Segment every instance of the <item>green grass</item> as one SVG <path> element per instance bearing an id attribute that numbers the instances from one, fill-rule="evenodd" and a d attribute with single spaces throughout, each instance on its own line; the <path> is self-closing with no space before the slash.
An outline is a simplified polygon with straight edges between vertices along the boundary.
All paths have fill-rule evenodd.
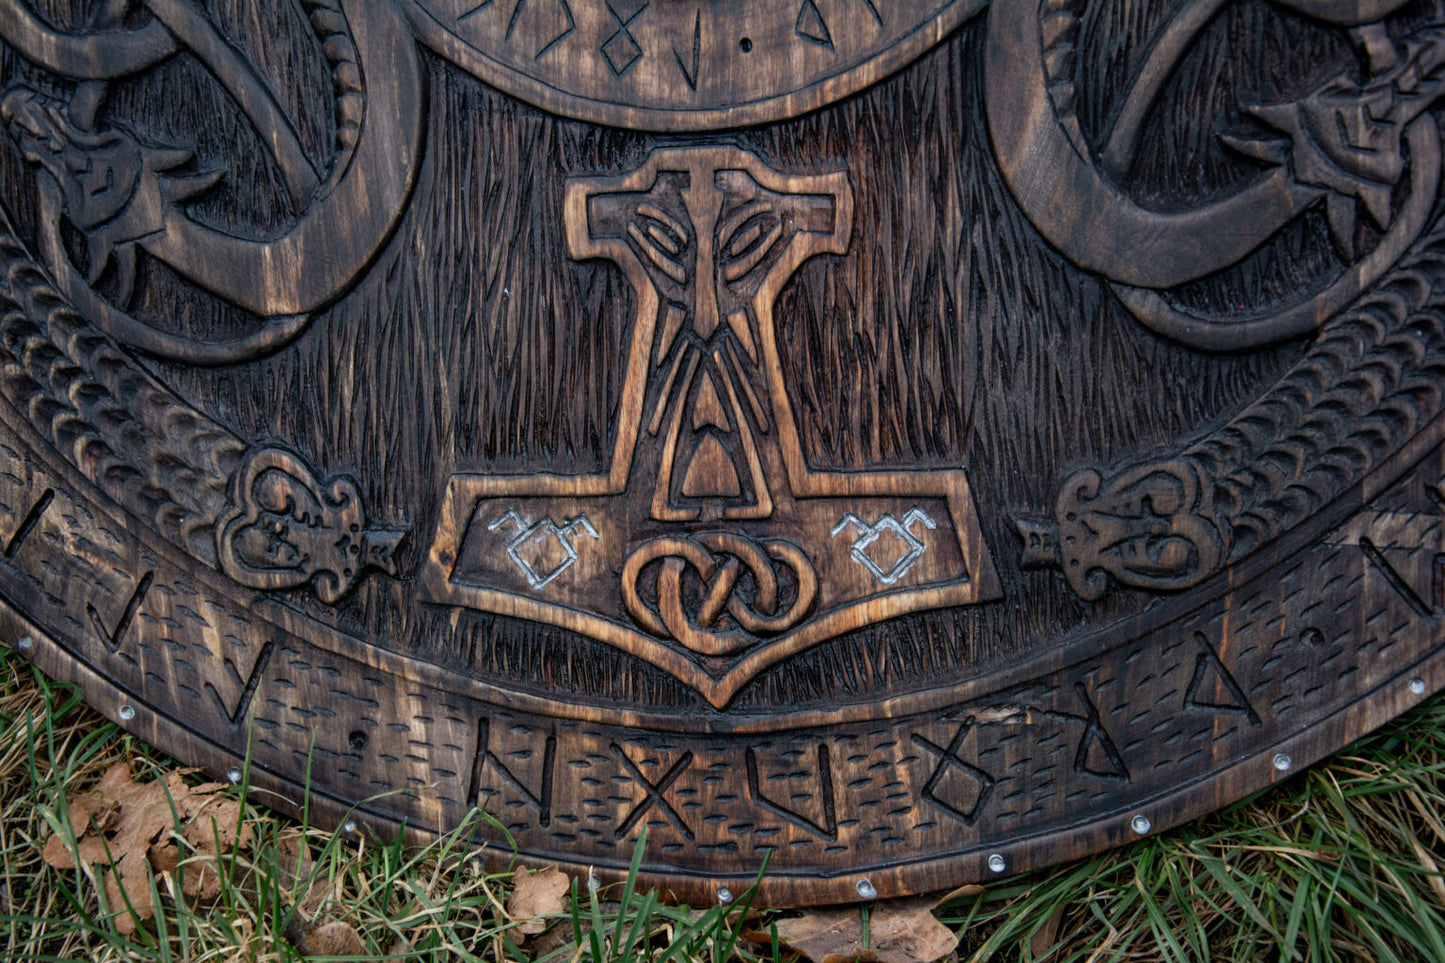
<path id="1" fill-rule="evenodd" d="M 472 823 L 423 849 L 378 841 L 357 833 L 330 834 L 272 814 L 246 781 L 229 790 L 243 801 L 235 831 L 251 833 L 251 843 L 215 858 L 189 843 L 176 870 L 146 876 L 159 912 L 128 935 L 120 921 L 132 913 L 126 904 L 108 905 L 100 870 L 50 868 L 40 854 L 53 831 L 73 840 L 66 804 L 121 760 L 141 782 L 175 770 L 175 764 L 84 707 L 74 689 L 50 683 L 12 653 L 0 647 L 0 959 L 112 961 L 300 960 L 313 926 L 342 922 L 365 949 L 352 959 L 612 961 L 786 963 L 797 956 L 767 936 L 780 914 L 753 909 L 749 892 L 731 906 L 699 910 L 668 905 L 630 884 L 599 889 L 574 879 L 571 904 L 544 934 L 526 937 L 506 911 L 511 872 L 489 872 L 463 842 L 477 827 Z M 961 934 L 958 960 L 1139 961 L 1445 961 L 1445 778 L 1445 698 L 1436 698 L 1338 755 L 1271 790 L 1196 823 L 1091 859 L 999 882 L 937 909 L 940 919 Z M 187 874 L 218 872 L 220 895 L 206 902 L 184 896 Z M 874 923 L 891 908 L 880 903 L 870 911 Z"/>

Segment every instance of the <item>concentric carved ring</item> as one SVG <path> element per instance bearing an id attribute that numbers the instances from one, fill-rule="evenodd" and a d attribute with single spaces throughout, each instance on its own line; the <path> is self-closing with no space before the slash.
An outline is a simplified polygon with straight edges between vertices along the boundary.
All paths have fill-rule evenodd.
<path id="1" fill-rule="evenodd" d="M 782 633 L 800 622 L 811 610 L 817 598 L 818 580 L 813 565 L 801 549 L 786 540 L 756 541 L 734 533 L 710 532 L 687 537 L 661 537 L 646 542 L 629 556 L 621 576 L 626 609 L 641 626 L 658 636 L 673 638 L 695 652 L 710 656 L 728 656 L 749 647 L 758 637 Z M 643 569 L 658 560 L 663 564 L 657 577 L 655 604 L 649 605 L 640 595 L 639 584 Z M 702 596 L 690 608 L 683 577 L 690 567 L 702 581 Z M 780 568 L 793 574 L 792 602 L 785 603 Z M 750 600 L 741 591 L 745 577 L 750 577 L 752 591 Z M 730 616 L 736 628 L 721 622 L 724 613 Z"/>

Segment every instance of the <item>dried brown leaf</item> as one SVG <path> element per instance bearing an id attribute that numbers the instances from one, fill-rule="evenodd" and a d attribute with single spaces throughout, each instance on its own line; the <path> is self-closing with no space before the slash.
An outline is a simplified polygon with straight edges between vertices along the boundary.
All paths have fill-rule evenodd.
<path id="1" fill-rule="evenodd" d="M 182 817 L 190 819 L 184 831 L 185 838 L 197 851 L 214 855 L 232 850 L 238 846 L 247 847 L 253 842 L 251 826 L 241 823 L 241 801 L 230 797 L 216 795 L 198 798 L 189 795 L 186 800 L 187 805 Z"/>
<path id="2" fill-rule="evenodd" d="M 67 821 L 76 838 L 75 850 L 67 845 L 63 837 L 53 833 L 48 839 L 42 853 L 44 861 L 56 869 L 65 870 L 75 869 L 77 853 L 82 864 L 91 865 L 107 861 L 105 847 L 99 837 L 86 833 L 93 828 L 103 830 L 107 824 L 113 823 L 116 807 L 113 803 L 107 803 L 95 792 L 71 794 L 67 806 Z"/>
<path id="3" fill-rule="evenodd" d="M 293 916 L 285 932 L 286 937 L 303 956 L 310 957 L 337 956 L 360 957 L 367 953 L 366 945 L 354 927 L 342 921 L 332 921 L 314 926 L 307 924 L 298 913 Z"/>
<path id="4" fill-rule="evenodd" d="M 1058 943 L 1058 935 L 1063 916 L 1064 908 L 1061 904 L 1032 935 L 1029 942 L 1030 952 L 1033 957 L 1041 957 Z"/>
<path id="5" fill-rule="evenodd" d="M 164 836 L 177 819 L 192 820 L 186 831 L 211 822 L 191 819 L 211 807 L 217 814 L 215 829 L 205 829 L 213 856 L 217 837 L 234 846 L 240 804 L 226 797 L 212 795 L 222 786 L 214 783 L 192 788 L 183 779 L 191 770 L 171 771 L 163 779 L 136 783 L 125 763 L 119 762 L 108 768 L 93 791 L 73 795 L 66 811 L 77 840 L 73 849 L 54 833 L 47 841 L 41 857 L 58 869 L 74 868 L 76 860 L 91 865 L 102 865 L 104 892 L 120 933 L 133 933 L 136 920 L 152 918 L 150 873 L 152 868 L 163 873 L 174 870 L 180 863 L 180 853 L 174 842 Z"/>
<path id="6" fill-rule="evenodd" d="M 187 809 L 191 817 L 183 832 L 183 836 L 196 855 L 188 862 L 184 886 L 186 897 L 209 902 L 219 897 L 224 889 L 219 863 L 221 857 L 241 846 L 249 846 L 253 840 L 250 826 L 240 825 L 241 805 L 238 800 L 221 796 L 202 797 L 199 805 L 191 805 L 196 797 L 188 797 Z"/>
<path id="7" fill-rule="evenodd" d="M 959 937 L 935 918 L 932 911 L 937 902 L 927 898 L 919 900 L 893 901 L 876 905 L 871 919 L 870 947 L 884 963 L 933 963 L 954 951 Z"/>
<path id="8" fill-rule="evenodd" d="M 42 852 L 42 857 L 46 863 L 57 869 L 64 870 L 74 869 L 77 864 L 75 857 L 79 855 L 81 864 L 90 865 L 107 862 L 108 858 L 103 841 L 99 837 L 91 836 L 78 839 L 75 849 L 67 845 L 62 837 L 53 834 L 48 840 Z"/>
<path id="9" fill-rule="evenodd" d="M 533 872 L 519 867 L 513 878 L 513 890 L 507 901 L 506 909 L 509 916 L 520 923 L 515 930 L 526 937 L 543 933 L 552 923 L 540 917 L 559 915 L 565 911 L 567 898 L 571 888 L 571 882 L 568 876 L 554 866 Z"/>
<path id="10" fill-rule="evenodd" d="M 781 945 L 817 963 L 824 963 L 830 959 L 864 960 L 862 921 L 858 908 L 843 909 L 811 911 L 802 916 L 778 921 L 775 928 Z"/>
<path id="11" fill-rule="evenodd" d="M 152 845 L 148 851 L 148 859 L 153 869 L 160 873 L 173 873 L 180 864 L 180 856 L 179 847 L 173 842 L 164 839 Z"/>
<path id="12" fill-rule="evenodd" d="M 976 897 L 983 894 L 986 890 L 984 886 L 974 883 L 962 885 L 953 890 L 946 893 L 940 897 L 935 898 L 933 902 L 934 908 L 948 904 L 961 899 Z"/>
<path id="13" fill-rule="evenodd" d="M 868 945 L 864 947 L 861 911 L 857 907 L 814 911 L 795 918 L 781 920 L 776 924 L 780 943 L 816 963 L 843 963 L 848 960 L 868 963 L 933 963 L 952 952 L 957 947 L 958 937 L 934 917 L 932 911 L 937 900 L 925 899 L 878 902 L 871 907 Z"/>
<path id="14" fill-rule="evenodd" d="M 297 903 L 304 912 L 314 913 L 326 896 L 326 888 L 323 879 L 313 879 L 314 864 L 304 838 L 296 835 L 284 835 L 276 840 L 275 849 L 277 868 L 281 884 L 286 890 L 297 894 Z"/>
<path id="15" fill-rule="evenodd" d="M 548 929 L 539 936 L 529 941 L 531 959 L 543 959 L 573 944 L 575 934 L 572 925 L 556 925 Z M 580 925 L 582 939 L 585 940 L 591 928 L 590 922 L 582 918 Z"/>

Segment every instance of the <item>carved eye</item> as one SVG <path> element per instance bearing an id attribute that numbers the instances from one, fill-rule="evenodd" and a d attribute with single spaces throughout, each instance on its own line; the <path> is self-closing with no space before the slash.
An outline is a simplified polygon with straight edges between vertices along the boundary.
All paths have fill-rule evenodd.
<path id="1" fill-rule="evenodd" d="M 759 264 L 773 248 L 782 234 L 782 220 L 767 201 L 755 201 L 731 215 L 719 233 L 722 238 L 721 253 L 722 271 L 724 279 L 730 282 L 742 277 Z"/>
<path id="2" fill-rule="evenodd" d="M 652 205 L 643 203 L 637 209 L 636 218 L 628 223 L 627 232 L 653 264 L 679 284 L 686 284 L 686 270 L 678 259 L 687 244 L 687 230 L 667 213 Z"/>

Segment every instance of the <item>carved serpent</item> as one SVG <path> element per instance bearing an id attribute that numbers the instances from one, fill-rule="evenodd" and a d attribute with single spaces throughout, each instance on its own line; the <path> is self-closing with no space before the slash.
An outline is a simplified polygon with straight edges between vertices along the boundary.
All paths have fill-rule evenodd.
<path id="1" fill-rule="evenodd" d="M 1252 107 L 1254 115 L 1279 128 L 1289 143 L 1226 140 L 1237 149 L 1272 164 L 1273 169 L 1233 194 L 1181 211 L 1160 210 L 1137 203 L 1118 183 L 1131 167 L 1147 115 L 1196 36 L 1226 4 L 1227 0 L 1189 0 L 1161 31 L 1132 84 L 1097 158 L 1078 124 L 1073 71 L 1084 0 L 997 0 L 991 13 L 985 55 L 987 116 L 995 155 L 1011 193 L 1046 239 L 1072 262 L 1107 279 L 1122 302 L 1150 329 L 1191 347 L 1211 351 L 1242 351 L 1310 332 L 1369 288 L 1423 230 L 1439 188 L 1440 140 L 1436 123 L 1425 111 L 1445 89 L 1445 35 L 1427 29 L 1406 41 L 1403 54 L 1375 21 L 1404 1 L 1358 4 L 1294 0 L 1281 5 L 1322 19 L 1357 26 L 1373 76 L 1362 86 L 1340 77 L 1296 104 Z M 1253 317 L 1221 318 L 1191 313 L 1171 304 L 1162 292 L 1234 266 L 1310 207 L 1326 200 L 1335 237 L 1351 264 L 1324 288 Z M 1356 205 L 1364 207 L 1388 231 L 1369 253 L 1357 260 L 1352 249 Z M 1404 172 L 1403 148 L 1410 157 L 1410 193 L 1399 213 L 1389 217 L 1389 196 Z M 1394 159 L 1393 171 L 1359 167 L 1361 157 Z M 1335 131 L 1354 121 L 1346 136 Z"/>
<path id="2" fill-rule="evenodd" d="M 279 347 L 305 327 L 307 314 L 273 319 L 237 342 L 202 342 L 158 332 L 102 299 L 76 271 L 58 238 L 61 213 L 99 232 L 158 215 L 155 181 L 177 162 L 177 153 L 151 149 L 123 132 L 93 129 L 107 81 L 153 66 L 185 47 L 197 52 L 254 123 L 279 135 L 270 139 L 283 182 L 308 213 L 286 238 L 264 243 L 229 237 L 192 221 L 176 208 L 162 213 L 160 226 L 128 238 L 212 291 L 225 285 L 207 272 L 218 266 L 245 269 L 230 282 L 254 285 L 239 301 L 253 310 L 310 309 L 334 296 L 361 270 L 362 262 L 329 264 L 312 278 L 297 281 L 290 273 L 307 269 L 306 247 L 350 217 L 380 244 L 398 220 L 415 174 L 420 113 L 414 101 L 420 77 L 415 52 L 390 5 L 331 0 L 302 0 L 331 69 L 336 110 L 335 152 L 326 181 L 311 168 L 265 85 L 190 5 L 172 0 L 147 0 L 155 19 L 137 31 L 118 30 L 130 0 L 114 0 L 99 12 L 100 32 L 82 39 L 54 32 L 17 3 L 0 7 L 0 36 L 42 66 L 83 80 L 66 110 L 27 89 L 11 90 L 0 109 L 25 155 L 49 174 L 40 178 L 43 270 L 2 211 L 0 218 L 0 392 L 88 479 L 118 503 L 152 521 L 160 534 L 193 556 L 231 571 L 231 559 L 217 556 L 217 519 L 230 517 L 253 493 L 233 486 L 248 446 L 144 372 L 117 345 L 162 357 L 202 364 L 243 360 Z M 91 167 L 63 163 L 71 150 L 127 185 L 107 159 L 141 159 L 120 203 L 84 214 L 93 194 L 66 180 Z M 356 543 L 369 548 L 360 566 L 390 567 L 389 551 L 400 534 L 358 530 Z M 364 59 L 387 94 L 366 99 L 360 69 Z M 259 449 L 249 459 L 292 457 L 271 449 Z M 322 483 L 297 462 L 296 475 L 320 488 Z M 358 500 L 348 521 L 365 524 Z M 337 581 L 329 591 L 338 597 L 351 583 Z M 359 44 L 352 41 L 351 24 L 360 21 Z M 307 562 L 316 571 L 329 560 L 318 557 Z"/>
<path id="3" fill-rule="evenodd" d="M 0 392 L 32 424 L 56 451 L 69 459 L 89 480 L 119 504 L 153 522 L 162 535 L 194 556 L 214 563 L 213 523 L 226 502 L 227 482 L 244 453 L 245 443 L 189 406 L 147 374 L 67 303 L 14 233 L 7 218 L 0 214 Z"/>
<path id="4" fill-rule="evenodd" d="M 96 324 L 122 344 L 151 355 L 192 364 L 225 364 L 277 351 L 307 327 L 309 316 L 352 284 L 394 230 L 413 188 L 421 149 L 421 83 L 419 57 L 402 16 L 391 3 L 374 0 L 305 0 L 304 6 L 331 68 L 337 120 L 335 154 L 325 180 L 313 167 L 265 81 L 192 5 L 182 0 L 144 0 L 155 20 L 137 32 L 113 28 L 90 37 L 88 46 L 50 43 L 53 33 L 23 7 L 12 3 L 0 19 L 0 37 L 54 73 L 94 79 L 80 87 L 68 112 L 59 110 L 32 92 L 18 89 L 7 94 L 3 115 L 28 160 L 50 174 L 39 179 L 42 212 L 41 251 L 62 291 Z M 247 115 L 270 150 L 293 204 L 305 213 L 289 232 L 265 242 L 233 236 L 191 220 L 180 206 L 213 186 L 217 178 L 174 173 L 190 155 L 148 147 L 121 130 L 94 128 L 105 82 L 153 65 L 183 47 L 196 55 Z M 211 342 L 160 332 L 99 295 L 74 267 L 58 232 L 62 213 L 89 235 L 93 276 L 115 256 L 122 269 L 121 300 L 129 298 L 129 263 L 138 247 L 210 292 L 265 319 L 252 333 L 227 342 Z M 128 182 L 129 192 L 116 210 L 91 211 L 93 193 L 79 179 L 90 171 L 68 161 L 107 150 Z M 130 0 L 118 0 L 101 13 L 104 26 L 122 20 Z M 359 241 L 340 252 L 324 243 L 342 231 Z M 176 43 L 163 43 L 154 29 L 159 24 Z"/>
<path id="5" fill-rule="evenodd" d="M 1064 568 L 1073 589 L 1088 600 L 1102 596 L 1109 577 L 1125 585 L 1153 590 L 1190 588 L 1310 517 L 1354 485 L 1445 408 L 1445 298 L 1427 279 L 1445 267 L 1445 228 L 1437 225 L 1384 281 L 1354 307 L 1332 319 L 1305 357 L 1263 396 L 1226 424 L 1172 458 L 1133 467 L 1106 477 L 1088 468 L 1064 481 L 1052 521 L 1020 520 L 1025 565 L 1057 564 Z M 1189 498 L 1173 497 L 1175 490 L 1195 493 Z M 1075 531 L 1074 544 L 1062 541 Z"/>
<path id="6" fill-rule="evenodd" d="M 1112 183 L 1130 164 L 1145 112 L 1188 43 L 1221 7 L 1223 0 L 1187 2 L 1157 40 L 1098 158 L 1093 157 L 1072 111 L 1078 91 L 1062 80 L 1078 30 L 1078 0 L 999 0 L 990 20 L 992 63 L 1001 74 L 1016 46 L 1032 84 L 1009 85 L 990 74 L 989 119 L 1001 167 L 1016 197 L 1049 241 L 1074 262 L 1108 279 L 1125 305 L 1149 328 L 1202 350 L 1239 350 L 1322 329 L 1303 359 L 1263 396 L 1225 425 L 1171 458 L 1135 465 L 1108 476 L 1088 468 L 1065 479 L 1051 521 L 1020 520 L 1025 565 L 1059 564 L 1073 589 L 1087 600 L 1102 596 L 1110 580 L 1153 591 L 1189 588 L 1310 516 L 1352 486 L 1445 406 L 1445 338 L 1426 266 L 1440 263 L 1445 233 L 1439 224 L 1420 238 L 1438 195 L 1441 141 L 1431 108 L 1444 90 L 1445 32 L 1427 26 L 1396 44 L 1376 21 L 1402 4 L 1290 0 L 1277 5 L 1355 29 L 1376 76 L 1365 86 L 1337 80 L 1296 104 L 1254 108 L 1257 117 L 1294 138 L 1284 149 L 1236 144 L 1279 167 L 1232 198 L 1180 216 L 1142 209 Z M 1351 236 L 1356 202 L 1387 230 L 1375 248 L 1326 286 L 1262 316 L 1242 319 L 1190 316 L 1168 304 L 1159 290 L 1229 266 L 1311 203 L 1326 201 L 1337 244 Z M 1370 104 L 1354 113 L 1360 126 L 1348 135 L 1369 144 L 1393 135 L 1396 150 L 1347 152 L 1353 140 L 1332 143 L 1331 109 L 1352 97 Z M 1063 165 L 1066 185 L 1081 192 L 1080 203 L 1050 207 L 1035 173 L 1051 164 Z M 1079 218 L 1086 214 L 1091 236 L 1101 220 L 1126 249 L 1084 249 Z M 1239 197 L 1264 204 L 1237 235 L 1231 213 Z M 1410 190 L 1399 213 L 1389 216 L 1389 190 L 1375 185 L 1401 183 L 1408 172 Z M 1229 244 L 1209 243 L 1223 233 Z"/>
<path id="7" fill-rule="evenodd" d="M 128 510 L 152 521 L 157 532 L 190 555 L 220 568 L 241 584 L 256 588 L 292 588 L 309 584 L 329 603 L 341 598 L 364 569 L 378 568 L 395 574 L 392 552 L 405 532 L 369 527 L 359 494 L 346 479 L 319 479 L 295 456 L 271 447 L 249 448 L 244 442 L 172 393 L 67 304 L 17 237 L 4 212 L 0 210 L 0 395 L 31 422 L 50 448 L 69 460 L 92 484 Z M 246 563 L 245 553 L 232 547 L 236 526 L 258 499 L 255 472 L 274 465 L 286 466 L 294 480 L 295 502 L 303 495 L 341 497 L 348 510 L 342 516 L 315 519 L 311 541 L 322 546 L 303 559 L 267 567 Z M 288 513 L 283 507 L 271 515 L 284 520 Z M 338 548 L 337 534 L 350 542 Z"/>

